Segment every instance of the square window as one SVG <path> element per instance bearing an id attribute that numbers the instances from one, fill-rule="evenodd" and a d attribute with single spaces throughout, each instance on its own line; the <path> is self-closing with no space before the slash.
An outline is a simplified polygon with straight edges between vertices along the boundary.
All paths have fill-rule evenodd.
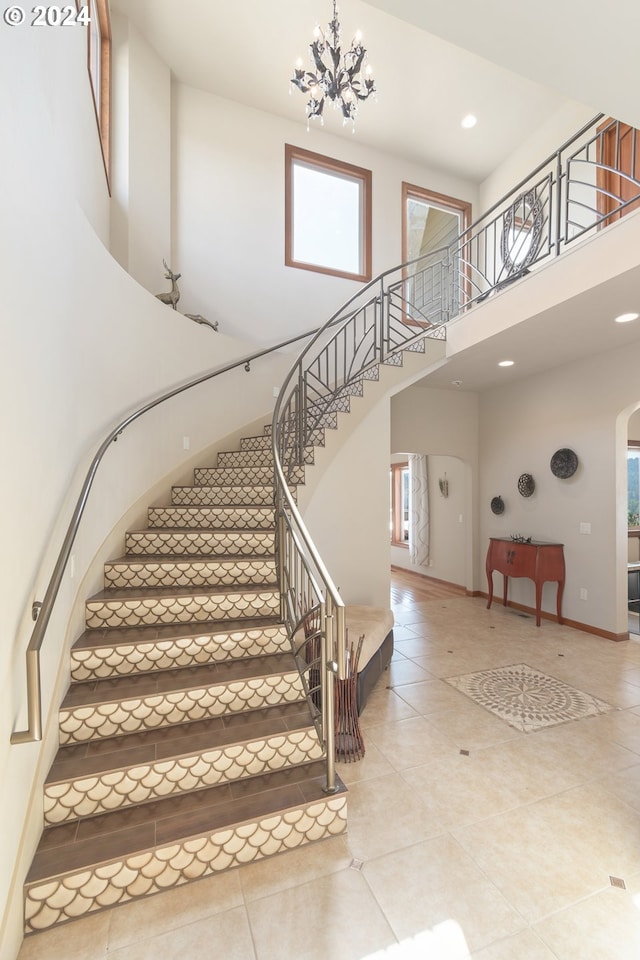
<path id="1" fill-rule="evenodd" d="M 285 261 L 286 265 L 366 282 L 371 276 L 371 235 L 370 218 L 371 196 L 371 171 L 286 145 L 286 190 L 285 205 L 286 225 L 285 236 L 286 240 Z"/>

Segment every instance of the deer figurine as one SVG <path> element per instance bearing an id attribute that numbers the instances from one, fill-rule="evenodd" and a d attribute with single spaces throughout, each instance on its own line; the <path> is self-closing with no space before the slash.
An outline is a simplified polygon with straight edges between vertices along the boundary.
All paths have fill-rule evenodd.
<path id="1" fill-rule="evenodd" d="M 163 264 L 165 268 L 165 278 L 171 281 L 172 285 L 171 291 L 166 293 L 160 293 L 155 295 L 160 301 L 168 305 L 171 305 L 175 311 L 177 308 L 177 303 L 180 298 L 180 292 L 176 281 L 181 277 L 181 273 L 173 273 L 171 269 L 163 258 Z"/>

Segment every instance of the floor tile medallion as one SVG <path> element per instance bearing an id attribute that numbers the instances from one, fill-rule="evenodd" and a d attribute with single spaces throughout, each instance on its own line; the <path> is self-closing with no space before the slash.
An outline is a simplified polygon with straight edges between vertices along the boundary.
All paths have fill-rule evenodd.
<path id="1" fill-rule="evenodd" d="M 606 712 L 614 708 L 609 704 L 521 663 L 448 678 L 445 681 L 518 730 L 527 732 Z"/>

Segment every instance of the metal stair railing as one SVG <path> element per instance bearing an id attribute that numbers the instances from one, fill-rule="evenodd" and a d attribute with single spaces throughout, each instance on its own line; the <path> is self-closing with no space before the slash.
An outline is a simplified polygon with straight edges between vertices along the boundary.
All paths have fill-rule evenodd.
<path id="1" fill-rule="evenodd" d="M 272 423 L 279 568 L 282 597 L 281 611 L 293 643 L 313 611 L 323 649 L 311 683 L 311 667 L 298 655 L 312 703 L 320 716 L 321 734 L 327 750 L 327 790 L 336 789 L 332 737 L 332 677 L 344 678 L 345 660 L 344 605 L 304 525 L 289 488 L 294 468 L 304 463 L 305 452 L 327 419 L 346 407 L 351 384 L 371 378 L 378 363 L 392 362 L 402 350 L 413 349 L 425 338 L 444 339 L 446 322 L 532 271 L 538 264 L 640 205 L 640 133 L 616 120 L 604 120 L 601 113 L 578 131 L 452 243 L 385 272 L 362 288 L 320 329 L 290 339 L 215 370 L 162 395 L 127 417 L 110 432 L 97 452 L 86 477 L 42 603 L 33 604 L 35 624 L 27 650 L 28 730 L 13 732 L 11 743 L 24 743 L 42 739 L 40 649 L 96 472 L 107 450 L 127 426 L 155 407 L 202 383 L 277 350 L 312 337 L 287 376 L 276 403 Z"/>
<path id="2" fill-rule="evenodd" d="M 426 338 L 444 338 L 445 323 L 527 274 L 546 258 L 557 255 L 582 236 L 609 224 L 640 201 L 640 135 L 631 130 L 632 144 L 625 152 L 620 147 L 630 128 L 598 115 L 582 128 L 449 245 L 387 271 L 361 289 L 324 325 L 302 351 L 279 392 L 272 423 L 277 525 L 277 555 L 281 589 L 281 612 L 294 648 L 327 757 L 327 792 L 336 790 L 335 770 L 333 685 L 335 678 L 344 679 L 346 650 L 344 604 L 312 541 L 290 490 L 294 468 L 305 463 L 305 450 L 313 444 L 318 430 L 347 405 L 351 385 L 370 376 L 375 365 L 388 362 Z M 304 627 L 314 621 L 312 645 Z"/>
<path id="3" fill-rule="evenodd" d="M 11 744 L 29 743 L 42 740 L 42 707 L 40 653 L 51 615 L 98 469 L 106 453 L 127 427 L 155 408 L 199 385 L 230 371 L 242 367 L 249 373 L 254 361 L 307 338 L 313 335 L 314 331 L 310 331 L 256 352 L 204 374 L 160 395 L 129 415 L 110 431 L 99 447 L 87 472 L 59 553 L 42 600 L 34 603 L 32 607 L 32 617 L 35 622 L 26 652 L 27 707 L 28 726 L 26 730 L 14 730 L 11 736 Z"/>

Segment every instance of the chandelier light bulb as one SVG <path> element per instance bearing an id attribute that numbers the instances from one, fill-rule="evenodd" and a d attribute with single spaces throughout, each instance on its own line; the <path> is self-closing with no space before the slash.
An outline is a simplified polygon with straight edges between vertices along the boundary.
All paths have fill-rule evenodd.
<path id="1" fill-rule="evenodd" d="M 325 101 L 329 100 L 342 113 L 343 123 L 350 121 L 354 124 L 359 103 L 377 91 L 370 66 L 366 65 L 367 52 L 361 45 L 362 33 L 358 31 L 348 50 L 343 56 L 341 46 L 341 28 L 338 18 L 337 2 L 333 0 L 333 17 L 327 27 L 325 34 L 317 24 L 313 32 L 314 39 L 309 48 L 312 69 L 305 70 L 301 60 L 297 61 L 291 83 L 309 97 L 306 107 L 308 129 L 310 119 L 319 119 L 322 124 Z"/>

